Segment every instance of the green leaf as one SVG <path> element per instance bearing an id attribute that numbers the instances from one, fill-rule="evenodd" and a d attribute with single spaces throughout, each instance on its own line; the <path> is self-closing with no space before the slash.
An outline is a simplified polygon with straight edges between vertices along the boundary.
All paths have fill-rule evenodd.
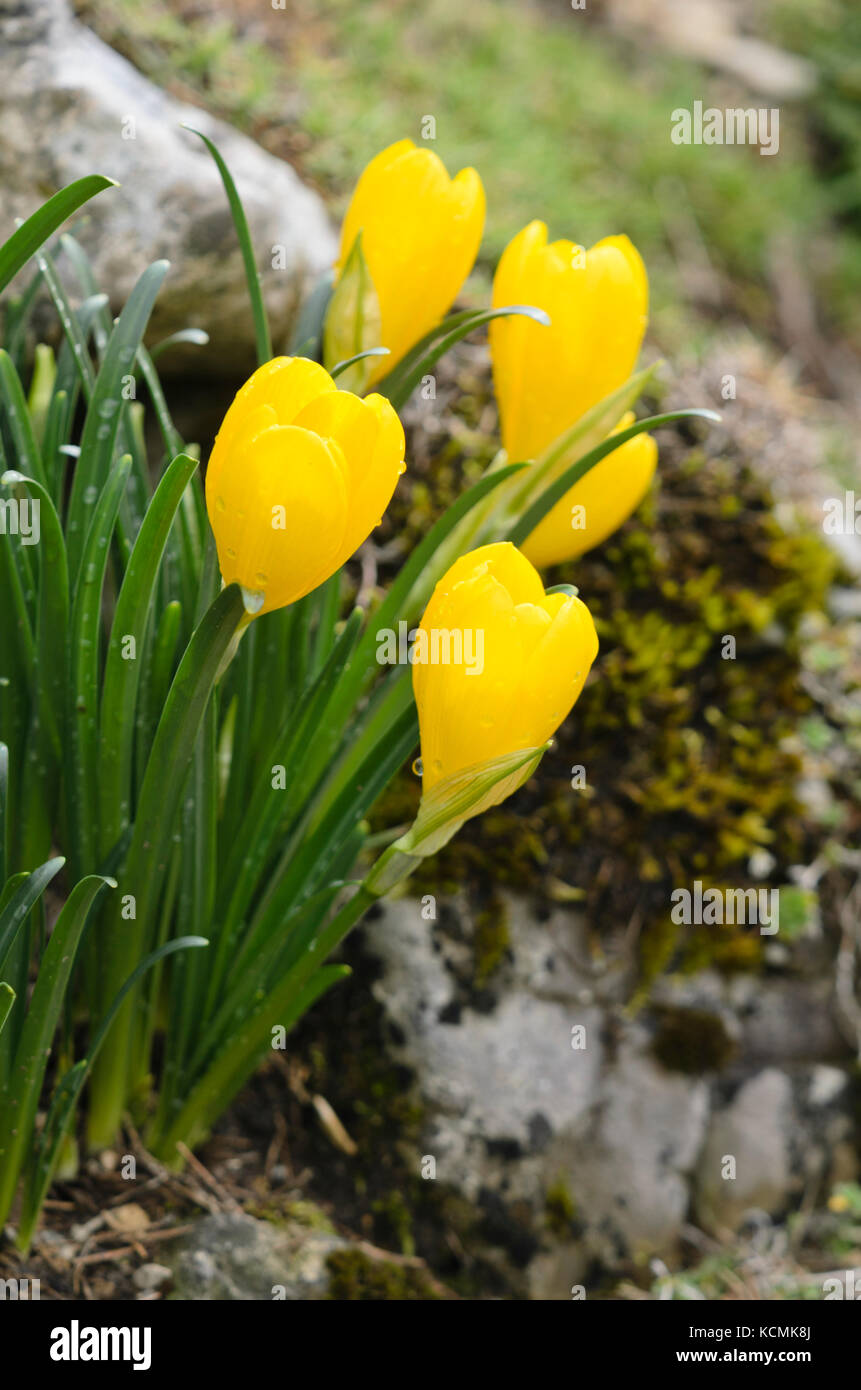
<path id="1" fill-rule="evenodd" d="M 48 288 L 63 331 L 66 342 L 87 401 L 91 398 L 95 382 L 95 373 L 87 348 L 87 337 L 91 324 L 98 313 L 108 305 L 108 297 L 101 293 L 90 297 L 77 313 L 73 311 L 52 259 L 46 252 L 38 257 L 38 265 Z"/>
<path id="2" fill-rule="evenodd" d="M 350 974 L 349 966 L 331 965 L 317 970 L 311 980 L 296 982 L 291 974 L 270 994 L 232 1035 L 230 1041 L 194 1088 L 172 1122 L 168 1131 L 153 1144 L 156 1152 L 167 1162 L 176 1165 L 176 1143 L 181 1140 L 192 1146 L 199 1144 L 208 1134 L 215 1120 L 253 1072 L 266 1052 L 274 1028 L 279 1026 L 289 1030 L 316 1000 L 337 982 Z"/>
<path id="3" fill-rule="evenodd" d="M 213 142 L 204 133 L 185 123 L 183 128 L 196 135 L 203 141 L 216 163 L 227 197 L 237 234 L 244 266 L 254 322 L 258 361 L 261 366 L 272 358 L 271 339 L 261 285 L 261 279 L 257 266 L 248 223 L 235 183 L 220 153 Z"/>
<path id="4" fill-rule="evenodd" d="M 319 360 L 322 354 L 322 342 L 323 326 L 326 314 L 334 289 L 334 272 L 330 270 L 320 277 L 301 309 L 291 338 L 290 351 L 292 355 Z"/>
<path id="5" fill-rule="evenodd" d="M 74 877 L 93 871 L 98 861 L 98 794 L 97 771 L 98 752 L 100 645 L 102 593 L 110 541 L 131 467 L 131 457 L 125 454 L 115 466 L 98 500 L 83 550 L 81 569 L 74 595 L 71 629 L 66 793 L 69 837 L 74 847 L 72 864 Z"/>
<path id="6" fill-rule="evenodd" d="M 0 1033 L 1 1033 L 13 1006 L 17 996 L 13 988 L 7 982 L 0 982 Z"/>
<path id="7" fill-rule="evenodd" d="M 639 434 L 677 420 L 696 418 L 718 422 L 721 418 L 716 412 L 706 409 L 690 408 L 641 419 L 626 429 L 614 434 L 564 470 L 560 477 L 547 487 L 518 520 L 505 537 L 515 545 L 522 544 L 545 516 L 568 491 L 577 482 L 605 457 Z"/>
<path id="8" fill-rule="evenodd" d="M 390 355 L 390 349 L 381 347 L 374 347 L 358 353 L 338 363 L 330 369 L 330 376 L 335 380 L 350 367 L 366 359 L 377 358 Z"/>
<path id="9" fill-rule="evenodd" d="M 283 792 L 272 788 L 270 768 L 277 765 L 285 767 L 285 783 L 292 789 L 296 770 L 317 731 L 328 722 L 328 705 L 342 670 L 348 665 L 354 651 L 361 620 L 360 612 L 354 610 L 329 658 L 324 670 L 294 708 L 287 710 L 260 764 L 263 771 L 256 777 L 253 791 L 233 839 L 230 853 L 225 855 L 219 881 L 219 900 L 223 902 L 218 944 L 212 961 L 207 1010 L 212 1005 L 235 953 L 237 929 L 257 887 L 285 816 Z"/>
<path id="10" fill-rule="evenodd" d="M 7 878 L 8 848 L 7 838 L 9 829 L 8 820 L 8 798 L 9 750 L 5 743 L 0 742 L 0 885 L 5 884 Z"/>
<path id="11" fill-rule="evenodd" d="M 367 813 L 416 745 L 418 734 L 416 711 L 411 699 L 397 716 L 390 721 L 382 739 L 372 740 L 367 748 L 361 741 L 334 770 L 330 785 L 323 787 L 310 817 L 301 819 L 286 843 L 278 866 L 255 914 L 252 930 L 266 913 L 283 914 L 300 895 L 313 891 L 331 875 L 332 866 L 343 839 Z"/>
<path id="12" fill-rule="evenodd" d="M 105 188 L 116 186 L 115 181 L 98 175 L 91 175 L 74 182 L 54 195 L 16 230 L 0 249 L 0 292 L 4 288 L 37 250 L 57 229 L 65 221 L 87 201 Z"/>
<path id="13" fill-rule="evenodd" d="M 634 374 L 618 388 L 596 403 L 546 449 L 511 490 L 510 500 L 505 500 L 511 515 L 517 516 L 530 496 L 534 496 L 541 485 L 553 481 L 567 464 L 580 457 L 604 441 L 626 413 L 634 405 L 662 364 L 658 362 Z"/>
<path id="14" fill-rule="evenodd" d="M 355 238 L 329 302 L 323 329 L 323 363 L 330 371 L 336 367 L 345 377 L 345 388 L 360 394 L 366 389 L 372 371 L 371 350 L 380 347 L 382 321 L 378 296 L 364 256 L 361 230 Z"/>
<path id="15" fill-rule="evenodd" d="M 33 369 L 27 401 L 28 409 L 37 446 L 41 448 L 56 375 L 56 363 L 53 348 L 46 343 L 38 343 L 35 348 Z"/>
<path id="16" fill-rule="evenodd" d="M 37 1220 L 46 1196 L 64 1142 L 69 1130 L 76 1106 L 91 1069 L 124 998 L 152 967 L 170 955 L 190 949 L 208 946 L 208 940 L 198 936 L 184 936 L 166 943 L 148 955 L 137 967 L 118 992 L 102 1020 L 85 1057 L 76 1063 L 61 1079 L 51 1100 L 33 1160 L 28 1166 L 16 1244 L 18 1249 L 28 1252 Z"/>
<path id="17" fill-rule="evenodd" d="M 233 583 L 220 593 L 193 634 L 175 675 L 154 739 L 142 785 L 127 862 L 121 874 L 123 892 L 135 895 L 136 919 L 124 922 L 111 914 L 104 931 L 105 989 L 112 995 L 150 946 L 161 888 L 174 841 L 177 814 L 202 720 L 219 672 L 246 615 L 239 587 Z M 136 995 L 135 991 L 122 1007 L 113 1027 L 114 1045 L 99 1064 L 99 1080 L 90 1117 L 90 1141 L 97 1147 L 113 1140 L 125 1106 L 134 1031 Z"/>
<path id="18" fill-rule="evenodd" d="M 59 518 L 50 495 L 40 483 L 15 471 L 10 471 L 0 476 L 0 484 L 27 490 L 35 495 L 40 507 L 41 549 L 41 569 L 38 600 L 36 635 L 36 658 L 39 675 L 36 692 L 40 721 L 49 739 L 55 759 L 59 760 L 61 755 L 61 736 L 64 724 L 68 654 L 69 602 L 68 569 L 64 538 Z"/>
<path id="19" fill-rule="evenodd" d="M 526 316 L 545 326 L 550 326 L 550 319 L 544 311 L 535 307 L 518 305 L 477 312 L 467 311 L 450 316 L 425 335 L 376 387 L 377 392 L 388 397 L 397 410 L 401 410 L 422 378 L 450 348 L 479 327 L 497 318 L 515 315 Z"/>
<path id="20" fill-rule="evenodd" d="M 4 401 L 7 423 L 14 448 L 17 471 L 31 475 L 44 485 L 46 480 L 41 456 L 34 432 L 27 402 L 20 379 L 11 358 L 4 350 L 0 349 L 0 392 Z"/>
<path id="21" fill-rule="evenodd" d="M 129 822 L 131 814 L 132 776 L 136 706 L 147 621 L 151 610 L 158 571 L 170 528 L 184 491 L 197 467 L 195 460 L 181 453 L 168 467 L 147 510 L 130 557 L 116 603 L 105 665 L 99 726 L 98 773 L 102 853 L 106 853 Z M 124 644 L 131 637 L 136 645 L 133 660 L 124 655 Z"/>
<path id="22" fill-rule="evenodd" d="M 64 857 L 55 857 L 28 874 L 11 895 L 0 913 L 0 976 L 3 972 L 19 931 L 37 900 L 65 863 Z"/>
<path id="23" fill-rule="evenodd" d="M 33 1127 L 52 1040 L 64 1005 L 66 992 L 81 939 L 93 902 L 106 885 L 115 886 L 112 880 L 92 875 L 76 885 L 62 909 L 44 952 L 16 1052 L 9 1086 L 0 1106 L 0 1225 L 5 1222 L 15 1191 L 24 1156 L 31 1150 Z"/>
<path id="24" fill-rule="evenodd" d="M 210 342 L 209 334 L 201 329 L 189 327 L 176 332 L 170 335 L 151 348 L 150 353 L 151 360 L 156 361 L 163 354 L 173 347 L 182 345 L 205 346 Z"/>
<path id="25" fill-rule="evenodd" d="M 73 477 L 66 528 L 71 578 L 76 582 L 91 516 L 110 472 L 125 402 L 123 391 L 124 378 L 133 374 L 136 355 L 158 291 L 168 268 L 167 261 L 158 261 L 146 269 L 137 282 L 112 332 L 105 356 L 97 377 L 81 437 L 80 456 Z"/>
<path id="26" fill-rule="evenodd" d="M 340 721 L 349 716 L 360 692 L 379 667 L 376 659 L 377 633 L 385 628 L 396 630 L 400 619 L 410 621 L 416 616 L 426 594 L 440 576 L 439 567 L 433 564 L 434 558 L 462 520 L 490 494 L 528 466 L 517 462 L 484 475 L 455 501 L 410 554 L 394 579 L 385 598 L 369 620 L 355 657 L 346 672 L 338 693 L 338 702 L 330 717 L 333 737 L 338 737 Z"/>

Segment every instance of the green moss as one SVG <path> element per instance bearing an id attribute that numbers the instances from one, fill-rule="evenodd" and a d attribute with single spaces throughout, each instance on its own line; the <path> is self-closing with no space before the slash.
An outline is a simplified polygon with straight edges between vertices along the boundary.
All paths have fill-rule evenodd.
<path id="1" fill-rule="evenodd" d="M 473 944 L 474 960 L 474 979 L 476 986 L 480 988 L 489 980 L 505 958 L 510 944 L 510 937 L 504 904 L 495 897 L 487 906 L 481 908 L 475 915 Z"/>
<path id="2" fill-rule="evenodd" d="M 372 1209 L 378 1218 L 382 1219 L 392 1234 L 393 1241 L 405 1256 L 413 1256 L 415 1252 L 415 1241 L 413 1231 L 413 1218 L 404 1193 L 398 1189 L 394 1189 L 372 1202 Z"/>
<path id="3" fill-rule="evenodd" d="M 335 1228 L 320 1207 L 313 1202 L 300 1200 L 296 1201 L 286 1200 L 282 1202 L 275 1199 L 262 1203 L 247 1205 L 245 1209 L 249 1215 L 282 1228 L 291 1225 L 299 1225 L 311 1230 L 334 1234 Z"/>
<path id="4" fill-rule="evenodd" d="M 576 1204 L 565 1179 L 560 1175 L 545 1192 L 545 1213 L 546 1225 L 551 1232 L 561 1238 L 570 1236 L 572 1224 L 576 1216 Z"/>
<path id="5" fill-rule="evenodd" d="M 330 1278 L 329 1299 L 347 1301 L 436 1301 L 442 1297 L 438 1287 L 421 1268 L 371 1258 L 357 1249 L 331 1253 L 327 1261 Z"/>

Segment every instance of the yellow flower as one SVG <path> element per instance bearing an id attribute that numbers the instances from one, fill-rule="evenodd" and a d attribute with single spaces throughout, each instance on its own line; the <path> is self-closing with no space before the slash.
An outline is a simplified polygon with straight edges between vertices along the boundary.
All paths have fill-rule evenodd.
<path id="1" fill-rule="evenodd" d="M 627 381 L 636 362 L 647 321 L 648 289 L 645 267 L 638 253 L 626 236 L 606 238 L 587 251 L 565 239 L 548 244 L 546 224 L 534 220 L 511 241 L 500 259 L 493 285 L 493 307 L 525 303 L 545 310 L 552 322 L 549 328 L 521 315 L 495 320 L 489 326 L 495 388 L 500 410 L 503 442 L 511 462 L 536 458 L 592 406 Z"/>
<path id="2" fill-rule="evenodd" d="M 653 478 L 657 462 L 657 445 L 650 435 L 643 433 L 633 438 L 604 458 L 564 495 L 531 533 L 523 544 L 523 552 L 533 564 L 542 568 L 576 558 L 599 544 L 620 527 L 641 502 Z M 627 428 L 635 419 L 633 412 L 628 412 L 613 432 Z"/>
<path id="3" fill-rule="evenodd" d="M 434 656 L 434 636 L 460 634 L 461 650 L 472 659 L 454 665 L 415 660 L 413 682 L 421 733 L 423 794 L 462 771 L 515 752 L 544 745 L 566 717 L 580 693 L 599 646 L 590 611 L 576 596 L 545 592 L 540 577 L 526 558 L 509 542 L 481 547 L 457 560 L 436 586 L 421 622 L 427 655 Z M 520 777 L 502 784 L 468 812 L 472 816 L 511 793 L 532 770 L 532 763 Z M 444 653 L 444 644 L 438 640 L 437 655 Z M 416 657 L 422 652 L 417 638 Z"/>
<path id="4" fill-rule="evenodd" d="M 452 179 L 436 153 L 415 147 L 409 138 L 389 146 L 372 159 L 360 177 L 343 223 L 336 275 L 341 273 L 358 233 L 362 231 L 362 249 L 379 302 L 381 325 L 379 345 L 389 348 L 391 354 L 375 363 L 370 376 L 371 383 L 383 377 L 421 337 L 443 318 L 472 269 L 482 237 L 485 213 L 485 194 L 478 173 L 467 167 Z"/>
<path id="5" fill-rule="evenodd" d="M 381 519 L 404 467 L 404 432 L 389 401 L 375 394 L 363 400 L 338 388 L 322 366 L 303 358 L 278 357 L 259 368 L 239 391 L 226 414 L 211 455 L 206 474 L 207 509 L 215 538 L 224 583 L 238 582 L 254 599 L 246 604 L 258 614 L 295 602 L 327 579 L 354 553 Z"/>

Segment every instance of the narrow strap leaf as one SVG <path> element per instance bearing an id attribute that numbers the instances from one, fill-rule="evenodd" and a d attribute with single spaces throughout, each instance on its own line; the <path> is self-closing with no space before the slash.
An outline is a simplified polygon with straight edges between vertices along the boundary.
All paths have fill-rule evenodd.
<path id="1" fill-rule="evenodd" d="M 1 1033 L 13 1006 L 17 996 L 13 988 L 7 982 L 0 982 L 0 1033 Z"/>
<path id="2" fill-rule="evenodd" d="M 98 822 L 98 801 L 96 771 L 98 736 L 98 697 L 100 662 L 101 600 L 110 541 L 131 467 L 131 457 L 125 454 L 114 468 L 95 508 L 82 557 L 82 567 L 74 595 L 71 630 L 66 787 L 69 836 L 74 846 L 73 873 L 77 877 L 94 869 L 97 862 Z"/>
<path id="3" fill-rule="evenodd" d="M 75 181 L 54 195 L 16 230 L 0 249 L 0 292 L 37 250 L 57 229 L 65 221 L 87 201 L 104 189 L 116 185 L 115 181 L 102 176 L 92 175 Z"/>
<path id="4" fill-rule="evenodd" d="M 222 590 L 193 634 L 174 678 L 152 745 L 140 794 L 127 861 L 120 876 L 123 892 L 136 898 L 135 921 L 117 921 L 112 913 L 106 921 L 104 939 L 106 991 L 113 994 L 151 945 L 151 934 L 162 882 L 173 843 L 177 814 L 202 720 L 223 662 L 246 614 L 238 585 L 234 584 Z M 136 991 L 122 1006 L 113 1028 L 114 1045 L 99 1063 L 100 1083 L 91 1117 L 91 1141 L 98 1144 L 114 1132 L 124 1109 Z"/>
<path id="5" fill-rule="evenodd" d="M 77 579 L 90 518 L 109 474 L 122 418 L 125 399 L 123 393 L 124 378 L 132 376 L 136 355 L 159 288 L 169 267 L 167 261 L 158 261 L 146 269 L 135 286 L 112 332 L 103 363 L 98 374 L 81 436 L 80 455 L 72 483 L 67 522 L 67 540 L 71 575 L 74 583 Z"/>
<path id="6" fill-rule="evenodd" d="M 645 418 L 636 422 L 628 428 L 612 435 L 566 469 L 557 480 L 548 486 L 518 520 L 508 533 L 507 539 L 516 545 L 522 544 L 546 515 L 569 490 L 576 483 L 605 457 L 614 452 L 631 439 L 644 432 L 681 419 L 696 418 L 719 422 L 721 417 L 715 412 L 707 409 L 690 408 Z"/>
<path id="7" fill-rule="evenodd" d="M 428 333 L 376 388 L 377 392 L 386 396 L 399 411 L 406 403 L 413 391 L 420 383 L 422 378 L 448 350 L 476 329 L 496 319 L 511 316 L 526 316 L 545 326 L 549 326 L 551 320 L 543 310 L 530 306 L 515 305 L 477 312 L 467 312 L 449 317 Z"/>
<path id="8" fill-rule="evenodd" d="M 256 338 L 258 365 L 262 365 L 272 359 L 272 345 L 261 285 L 261 279 L 257 266 L 248 223 L 235 183 L 223 158 L 215 145 L 206 135 L 188 124 L 184 124 L 183 128 L 196 135 L 203 141 L 216 163 L 227 197 L 239 241 L 251 304 Z"/>
<path id="9" fill-rule="evenodd" d="M 40 507 L 42 563 L 38 599 L 36 634 L 36 658 L 39 675 L 36 691 L 40 721 L 49 739 L 55 758 L 60 759 L 65 710 L 69 630 L 69 590 L 67 557 L 61 524 L 50 494 L 42 484 L 17 472 L 11 471 L 1 476 L 0 483 L 16 486 L 35 494 Z"/>
<path id="10" fill-rule="evenodd" d="M 32 1132 L 44 1074 L 78 948 L 92 905 L 103 888 L 115 883 L 99 876 L 89 876 L 76 885 L 60 913 L 42 958 L 16 1052 L 9 1087 L 0 1106 L 0 1150 L 4 1156 L 0 1168 L 0 1226 L 4 1223 L 16 1188 L 22 1162 L 32 1143 Z"/>
<path id="11" fill-rule="evenodd" d="M 8 353 L 0 348 L 0 391 L 5 407 L 6 419 L 13 445 L 17 466 L 22 473 L 30 474 L 44 485 L 46 481 L 42 458 L 33 428 L 30 412 L 21 382 L 13 362 Z"/>
<path id="12" fill-rule="evenodd" d="M 198 465 L 195 460 L 181 453 L 170 465 L 159 484 L 140 529 L 118 595 L 106 658 L 99 725 L 98 772 L 102 854 L 107 852 L 131 819 L 131 786 L 135 716 L 146 627 L 159 568 L 169 532 L 184 490 Z M 135 643 L 130 653 L 128 641 Z"/>
<path id="13" fill-rule="evenodd" d="M 11 896 L 0 913 L 0 975 L 4 970 L 7 959 L 16 939 L 18 933 L 35 903 L 65 863 L 64 857 L 57 857 L 48 861 L 29 874 Z"/>

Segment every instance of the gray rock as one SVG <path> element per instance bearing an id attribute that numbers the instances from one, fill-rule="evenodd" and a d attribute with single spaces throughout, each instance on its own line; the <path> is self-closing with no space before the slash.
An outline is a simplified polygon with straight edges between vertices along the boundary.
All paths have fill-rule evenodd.
<path id="1" fill-rule="evenodd" d="M 851 1160 L 853 1094 L 850 1075 L 838 1068 L 816 1065 L 791 1074 L 770 1066 L 745 1081 L 728 1101 L 714 1108 L 697 1170 L 694 1207 L 696 1219 L 706 1230 L 719 1234 L 737 1230 L 752 1213 L 760 1212 L 779 1217 L 804 1191 L 821 1192 L 834 1180 L 849 1180 L 858 1168 Z"/>
<path id="2" fill-rule="evenodd" d="M 192 351 L 194 363 L 235 375 L 254 366 L 254 338 L 240 253 L 219 174 L 200 139 L 179 128 L 188 122 L 215 140 L 236 181 L 248 217 L 277 350 L 284 345 L 303 289 L 333 262 L 337 246 L 321 200 L 303 185 L 293 169 L 220 121 L 167 95 L 71 16 L 65 0 L 0 0 L 0 184 L 3 188 L 2 233 L 7 236 L 16 218 L 28 216 L 55 190 L 81 176 L 98 172 L 119 181 L 122 187 L 105 191 L 87 205 L 85 222 L 79 234 L 93 260 L 98 280 L 118 310 L 144 266 L 161 257 L 172 262 L 151 321 L 151 337 L 158 338 L 185 326 L 197 326 L 210 333 L 210 348 L 180 349 L 164 358 L 167 369 L 183 367 Z"/>
<path id="3" fill-rule="evenodd" d="M 656 981 L 649 1006 L 633 1020 L 619 1005 L 630 982 L 625 964 L 594 959 L 582 915 L 566 909 L 539 923 L 521 900 L 505 899 L 509 952 L 487 988 L 474 989 L 471 925 L 463 903 L 441 906 L 439 922 L 424 919 L 420 903 L 406 898 L 387 904 L 365 930 L 365 945 L 382 966 L 373 990 L 392 1025 L 394 1057 L 411 1071 L 425 1125 L 414 1161 L 433 1156 L 436 1176 L 474 1215 L 470 1238 L 516 1287 L 533 1299 L 568 1299 L 596 1260 L 608 1269 L 658 1253 L 669 1258 L 692 1214 L 710 1229 L 739 1226 L 749 1209 L 782 1212 L 807 1184 L 851 1179 L 857 1168 L 851 1149 L 853 1107 L 847 1046 L 835 1028 L 827 961 L 812 978 L 723 976 L 714 971 Z M 674 1061 L 667 1019 L 682 1050 L 688 1022 L 693 1052 Z M 737 1179 L 724 1182 L 720 1167 L 726 1154 L 736 1157 Z M 583 1045 L 572 1047 L 572 1028 L 584 1029 Z"/>
<path id="4" fill-rule="evenodd" d="M 142 1265 L 135 1270 L 132 1279 L 135 1287 L 144 1292 L 149 1292 L 161 1288 L 172 1276 L 172 1271 L 169 1266 L 150 1262 Z"/>
<path id="5" fill-rule="evenodd" d="M 667 1247 L 687 1217 L 689 1177 L 704 1137 L 708 1105 L 707 1083 L 668 1072 L 647 1057 L 648 1036 L 643 1028 L 622 1022 L 601 1003 L 590 971 L 582 921 L 576 913 L 556 913 L 549 922 L 537 923 L 516 900 L 507 904 L 512 957 L 500 974 L 496 1004 L 489 1009 L 458 1002 L 459 943 L 422 918 L 418 903 L 403 899 L 389 905 L 367 929 L 367 945 L 384 966 L 374 991 L 397 1029 L 396 1056 L 414 1072 L 427 1122 L 423 1153 L 436 1159 L 436 1176 L 484 1214 L 489 1239 L 505 1247 L 532 1297 L 565 1299 L 592 1259 L 615 1260 Z M 547 1239 L 549 1202 L 570 1208 L 570 1227 Z M 609 1025 L 617 1036 L 611 1053 L 602 1036 Z"/>
<path id="6" fill-rule="evenodd" d="M 170 1295 L 171 1299 L 251 1301 L 278 1300 L 318 1300 L 326 1297 L 330 1283 L 326 1263 L 329 1254 L 346 1247 L 347 1242 L 332 1232 L 295 1221 L 281 1227 L 245 1215 L 221 1213 L 200 1220 L 175 1253 L 173 1264 L 174 1285 Z"/>

